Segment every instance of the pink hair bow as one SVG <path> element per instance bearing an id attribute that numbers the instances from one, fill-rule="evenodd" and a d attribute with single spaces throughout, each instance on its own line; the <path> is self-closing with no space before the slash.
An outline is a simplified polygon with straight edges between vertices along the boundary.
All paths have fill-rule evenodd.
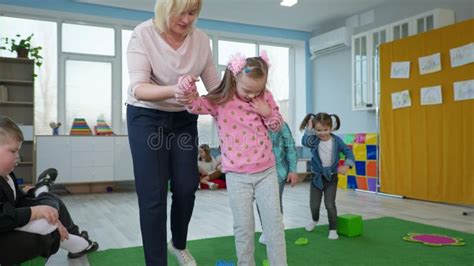
<path id="1" fill-rule="evenodd" d="M 235 75 L 236 75 L 241 72 L 244 67 L 246 63 L 246 57 L 239 53 L 236 54 L 231 56 L 230 58 L 227 66 L 230 71 Z"/>
<path id="2" fill-rule="evenodd" d="M 263 61 L 265 61 L 268 67 L 268 69 L 271 65 L 266 51 L 265 50 L 261 50 L 260 53 L 260 57 L 261 57 Z"/>

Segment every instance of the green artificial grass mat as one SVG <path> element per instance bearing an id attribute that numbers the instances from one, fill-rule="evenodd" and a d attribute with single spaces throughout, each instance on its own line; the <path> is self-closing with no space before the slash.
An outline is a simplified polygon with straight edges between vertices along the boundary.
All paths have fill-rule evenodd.
<path id="1" fill-rule="evenodd" d="M 328 240 L 328 225 L 320 225 L 312 232 L 307 232 L 302 228 L 285 230 L 288 260 L 288 265 L 300 266 L 305 265 L 442 265 L 474 265 L 474 234 L 461 232 L 389 217 L 384 217 L 363 221 L 363 235 L 351 238 L 340 236 L 338 240 Z M 221 237 L 188 241 L 188 248 L 196 259 L 198 265 L 214 266 L 218 260 L 232 261 L 236 264 L 234 236 Z M 110 265 L 145 265 L 142 247 L 132 247 L 128 248 L 103 250 L 87 255 L 91 266 Z M 452 246 L 432 247 L 419 243 L 409 242 L 401 239 L 409 233 L 439 234 L 463 239 L 465 246 Z M 256 243 L 260 233 L 256 233 L 255 240 L 255 257 L 257 265 L 261 265 L 266 258 L 266 246 Z M 296 245 L 295 241 L 302 237 L 309 239 L 308 245 Z M 176 259 L 168 253 L 168 265 L 178 265 Z"/>

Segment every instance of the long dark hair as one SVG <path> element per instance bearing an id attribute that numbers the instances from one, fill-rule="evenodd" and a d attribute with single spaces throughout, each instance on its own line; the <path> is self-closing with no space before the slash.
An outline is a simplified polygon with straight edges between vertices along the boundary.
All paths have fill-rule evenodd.
<path id="1" fill-rule="evenodd" d="M 313 127 L 318 123 L 322 124 L 323 126 L 327 126 L 331 128 L 334 131 L 339 129 L 341 124 L 340 121 L 339 117 L 335 114 L 330 114 L 321 112 L 316 114 L 311 113 L 307 114 L 301 123 L 300 128 L 300 130 L 304 130 L 308 124 L 311 118 L 311 121 L 313 125 Z M 334 117 L 335 122 L 335 126 L 333 128 L 333 121 L 332 117 Z"/>
<path id="2" fill-rule="evenodd" d="M 236 92 L 236 83 L 234 74 L 227 67 L 223 78 L 220 84 L 209 92 L 205 97 L 215 104 L 220 105 L 224 104 L 233 98 Z M 268 66 L 266 62 L 260 57 L 251 57 L 246 59 L 246 63 L 241 72 L 236 75 L 246 75 L 253 79 L 259 79 L 268 77 Z"/>

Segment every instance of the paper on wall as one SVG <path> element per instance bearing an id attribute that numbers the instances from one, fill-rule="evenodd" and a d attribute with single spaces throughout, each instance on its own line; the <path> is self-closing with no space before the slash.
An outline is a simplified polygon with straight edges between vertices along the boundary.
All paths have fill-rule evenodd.
<path id="1" fill-rule="evenodd" d="M 419 67 L 420 75 L 422 75 L 437 72 L 441 70 L 441 57 L 439 52 L 435 54 L 419 58 Z"/>
<path id="2" fill-rule="evenodd" d="M 465 80 L 467 81 L 454 82 L 453 86 L 454 88 L 454 100 L 457 101 L 465 100 L 474 99 L 474 80 Z"/>
<path id="3" fill-rule="evenodd" d="M 472 43 L 456 48 L 450 49 L 451 65 L 451 67 L 457 67 L 474 62 L 474 43 Z"/>
<path id="4" fill-rule="evenodd" d="M 420 96 L 421 105 L 430 105 L 441 104 L 442 102 L 442 93 L 441 86 L 433 86 L 431 87 L 427 87 L 421 88 L 421 98 Z"/>
<path id="5" fill-rule="evenodd" d="M 406 62 L 392 62 L 391 67 L 391 78 L 394 79 L 408 79 L 410 75 L 410 62 L 408 61 Z"/>
<path id="6" fill-rule="evenodd" d="M 395 109 L 409 107 L 411 106 L 411 100 L 409 90 L 404 90 L 404 91 L 393 93 L 391 94 L 392 98 L 392 109 Z"/>

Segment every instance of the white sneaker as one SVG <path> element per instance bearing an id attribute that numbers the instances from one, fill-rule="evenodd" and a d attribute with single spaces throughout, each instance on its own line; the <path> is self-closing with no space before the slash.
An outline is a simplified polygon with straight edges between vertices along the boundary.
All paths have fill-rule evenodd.
<path id="1" fill-rule="evenodd" d="M 258 240 L 260 244 L 266 245 L 267 244 L 265 236 L 263 233 L 263 231 L 261 235 L 260 234 L 259 240 Z"/>
<path id="2" fill-rule="evenodd" d="M 329 230 L 329 232 L 328 239 L 333 240 L 334 240 L 338 239 L 338 235 L 336 230 Z"/>
<path id="3" fill-rule="evenodd" d="M 177 258 L 179 265 L 184 266 L 197 266 L 195 259 L 193 257 L 187 249 L 181 250 L 175 248 L 172 242 L 172 240 L 170 240 L 170 242 L 168 244 L 168 249 L 170 252 L 172 254 Z"/>
<path id="4" fill-rule="evenodd" d="M 316 221 L 312 221 L 307 225 L 305 226 L 305 230 L 309 232 L 313 231 L 316 226 L 318 222 Z"/>
<path id="5" fill-rule="evenodd" d="M 213 182 L 208 182 L 209 189 L 212 190 L 217 190 L 218 188 L 218 184 L 217 184 Z"/>

